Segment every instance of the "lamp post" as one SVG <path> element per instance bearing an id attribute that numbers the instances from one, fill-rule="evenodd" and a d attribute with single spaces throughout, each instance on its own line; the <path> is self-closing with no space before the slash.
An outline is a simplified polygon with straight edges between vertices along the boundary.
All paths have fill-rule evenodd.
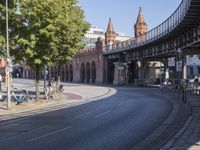
<path id="1" fill-rule="evenodd" d="M 7 57 L 6 55 L 7 59 L 6 73 L 7 85 L 7 98 L 8 102 L 7 103 L 7 109 L 10 109 L 11 107 L 11 101 L 10 86 L 10 80 L 11 78 L 10 74 L 12 70 L 12 65 L 10 56 L 9 47 L 9 31 L 8 16 L 8 0 L 6 0 L 6 51 Z M 19 0 L 17 0 L 16 5 L 16 10 L 15 15 L 17 16 L 21 15 L 20 9 L 20 5 L 18 1 Z"/>
<path id="2" fill-rule="evenodd" d="M 44 91 L 46 87 L 46 83 L 48 72 L 46 65 L 43 71 L 42 71 L 44 78 Z"/>

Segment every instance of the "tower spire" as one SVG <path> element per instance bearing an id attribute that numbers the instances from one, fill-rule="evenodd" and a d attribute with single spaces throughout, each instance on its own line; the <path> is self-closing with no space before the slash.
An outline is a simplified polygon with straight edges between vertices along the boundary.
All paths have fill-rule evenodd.
<path id="1" fill-rule="evenodd" d="M 139 7 L 139 11 L 138 15 L 137 20 L 134 26 L 135 32 L 135 36 L 136 38 L 141 35 L 145 34 L 147 31 L 147 25 L 145 21 L 143 12 L 141 7 Z"/>
<path id="2" fill-rule="evenodd" d="M 141 7 L 139 7 L 139 11 L 136 23 L 137 24 L 145 22 L 144 19 L 144 15 Z"/>
<path id="3" fill-rule="evenodd" d="M 107 28 L 107 33 L 113 33 L 114 31 L 114 30 L 111 18 L 110 16 Z"/>
<path id="4" fill-rule="evenodd" d="M 109 20 L 106 33 L 105 34 L 105 39 L 106 45 L 110 45 L 110 44 L 114 43 L 116 36 L 116 34 L 114 30 L 111 18 L 110 16 Z"/>

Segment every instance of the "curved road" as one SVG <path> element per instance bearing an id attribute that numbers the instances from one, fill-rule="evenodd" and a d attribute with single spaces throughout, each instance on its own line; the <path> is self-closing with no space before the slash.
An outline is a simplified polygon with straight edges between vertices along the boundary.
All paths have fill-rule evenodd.
<path id="1" fill-rule="evenodd" d="M 157 89 L 117 88 L 118 92 L 113 96 L 100 100 L 81 105 L 50 112 L 28 117 L 26 118 L 8 123 L 0 124 L 0 149 L 3 150 L 128 150 L 132 148 L 146 137 L 166 119 L 171 111 L 172 107 L 170 102 L 162 97 L 156 95 Z"/>

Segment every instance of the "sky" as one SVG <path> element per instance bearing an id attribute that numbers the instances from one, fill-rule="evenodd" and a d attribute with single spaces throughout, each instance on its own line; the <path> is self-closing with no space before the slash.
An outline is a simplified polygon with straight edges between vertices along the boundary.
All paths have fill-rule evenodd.
<path id="1" fill-rule="evenodd" d="M 148 30 L 149 30 L 155 27 L 160 24 L 165 20 L 174 12 L 181 2 L 181 0 L 79 0 L 79 4 L 78 4 L 85 12 L 85 19 L 90 23 L 92 27 L 95 27 L 106 30 L 108 23 L 109 17 L 111 17 L 115 32 L 123 33 L 128 36 L 132 36 L 134 35 L 134 31 L 133 26 L 136 21 L 139 10 L 139 7 L 142 7 L 146 23 L 148 24 Z"/>

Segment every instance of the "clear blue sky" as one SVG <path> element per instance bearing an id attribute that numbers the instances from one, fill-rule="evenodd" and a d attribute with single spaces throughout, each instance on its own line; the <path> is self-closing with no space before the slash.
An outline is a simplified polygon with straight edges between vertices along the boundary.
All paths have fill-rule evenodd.
<path id="1" fill-rule="evenodd" d="M 118 32 L 125 33 L 125 35 L 133 36 L 133 26 L 136 20 L 138 14 L 139 8 L 140 7 L 142 7 L 143 13 L 144 11 L 145 20 L 148 25 L 149 30 L 160 24 L 163 21 L 169 17 L 175 10 L 178 6 L 180 4 L 181 0 L 79 0 L 79 4 L 85 12 L 85 16 L 87 21 L 91 24 L 92 27 L 97 27 L 105 30 L 107 26 L 109 17 L 111 17 L 115 31 Z"/>

